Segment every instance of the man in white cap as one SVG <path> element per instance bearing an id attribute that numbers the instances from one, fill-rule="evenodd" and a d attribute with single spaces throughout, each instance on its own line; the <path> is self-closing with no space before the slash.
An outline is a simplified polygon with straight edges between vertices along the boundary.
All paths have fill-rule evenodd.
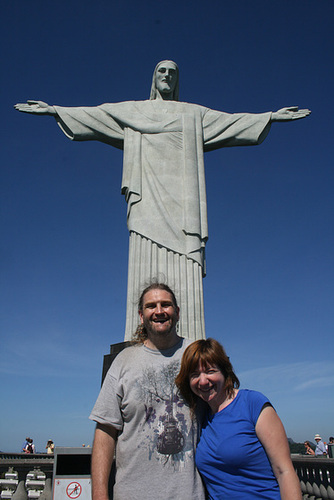
<path id="1" fill-rule="evenodd" d="M 321 436 L 318 434 L 316 434 L 314 438 L 317 444 L 316 443 L 315 455 L 319 456 L 324 455 L 326 456 L 327 454 L 326 447 L 322 440 Z"/>

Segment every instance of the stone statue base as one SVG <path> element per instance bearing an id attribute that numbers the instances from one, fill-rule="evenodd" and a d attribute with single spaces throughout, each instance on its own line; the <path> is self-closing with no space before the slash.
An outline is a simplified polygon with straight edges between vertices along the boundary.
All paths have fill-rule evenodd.
<path id="1" fill-rule="evenodd" d="M 129 253 L 127 299 L 125 341 L 129 341 L 139 325 L 138 308 L 138 300 L 142 292 L 147 286 L 156 281 L 168 285 L 175 294 L 180 311 L 180 317 L 178 327 L 178 334 L 183 337 L 196 340 L 205 338 L 204 306 L 203 293 L 203 269 L 199 263 L 182 255 L 172 251 L 136 233 L 131 230 L 129 242 Z"/>

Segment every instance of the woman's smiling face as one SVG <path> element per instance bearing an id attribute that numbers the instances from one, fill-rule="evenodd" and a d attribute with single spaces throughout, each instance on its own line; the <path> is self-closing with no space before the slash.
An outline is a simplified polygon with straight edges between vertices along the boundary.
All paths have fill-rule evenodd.
<path id="1" fill-rule="evenodd" d="M 225 377 L 216 365 L 204 365 L 200 362 L 195 371 L 190 374 L 189 381 L 191 390 L 199 397 L 210 405 L 210 407 L 215 407 L 220 404 L 221 400 L 225 398 Z"/>

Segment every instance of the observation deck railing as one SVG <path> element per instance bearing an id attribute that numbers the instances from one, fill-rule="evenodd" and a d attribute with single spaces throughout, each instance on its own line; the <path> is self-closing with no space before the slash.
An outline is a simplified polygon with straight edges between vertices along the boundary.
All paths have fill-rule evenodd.
<path id="1" fill-rule="evenodd" d="M 300 481 L 303 500 L 334 500 L 334 458 L 320 457 L 292 454 L 292 461 Z M 41 454 L 7 453 L 0 453 L 0 473 L 6 472 L 10 466 L 19 472 L 19 477 L 27 473 L 29 469 L 37 467 L 46 473 L 47 477 L 52 477 L 52 471 L 54 460 L 53 455 Z"/>
<path id="2" fill-rule="evenodd" d="M 292 454 L 292 460 L 301 484 L 301 488 L 303 496 L 303 500 L 334 500 L 334 459 L 323 457 L 296 455 Z"/>
<path id="3" fill-rule="evenodd" d="M 54 458 L 53 454 L 43 454 L 35 453 L 37 454 L 14 453 L 4 453 L 0 452 L 0 474 L 8 471 L 9 467 L 12 467 L 18 472 L 20 480 L 25 478 L 26 474 L 32 469 L 38 468 L 44 472 L 45 472 L 46 476 L 50 478 L 52 477 L 53 470 Z"/>

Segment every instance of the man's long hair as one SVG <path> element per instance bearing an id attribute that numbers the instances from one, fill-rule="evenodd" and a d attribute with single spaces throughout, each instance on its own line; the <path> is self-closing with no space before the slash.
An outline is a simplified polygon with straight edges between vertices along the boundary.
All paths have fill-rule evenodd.
<path id="1" fill-rule="evenodd" d="M 177 74 L 177 78 L 175 86 L 173 93 L 173 99 L 171 100 L 178 101 L 179 99 L 179 69 L 177 65 L 174 61 L 168 60 L 163 60 L 158 63 L 155 68 L 153 74 L 151 90 L 150 95 L 150 100 L 155 100 L 157 97 L 156 78 L 156 74 L 159 66 L 164 63 L 169 62 L 173 62 L 171 63 L 175 64 Z"/>

